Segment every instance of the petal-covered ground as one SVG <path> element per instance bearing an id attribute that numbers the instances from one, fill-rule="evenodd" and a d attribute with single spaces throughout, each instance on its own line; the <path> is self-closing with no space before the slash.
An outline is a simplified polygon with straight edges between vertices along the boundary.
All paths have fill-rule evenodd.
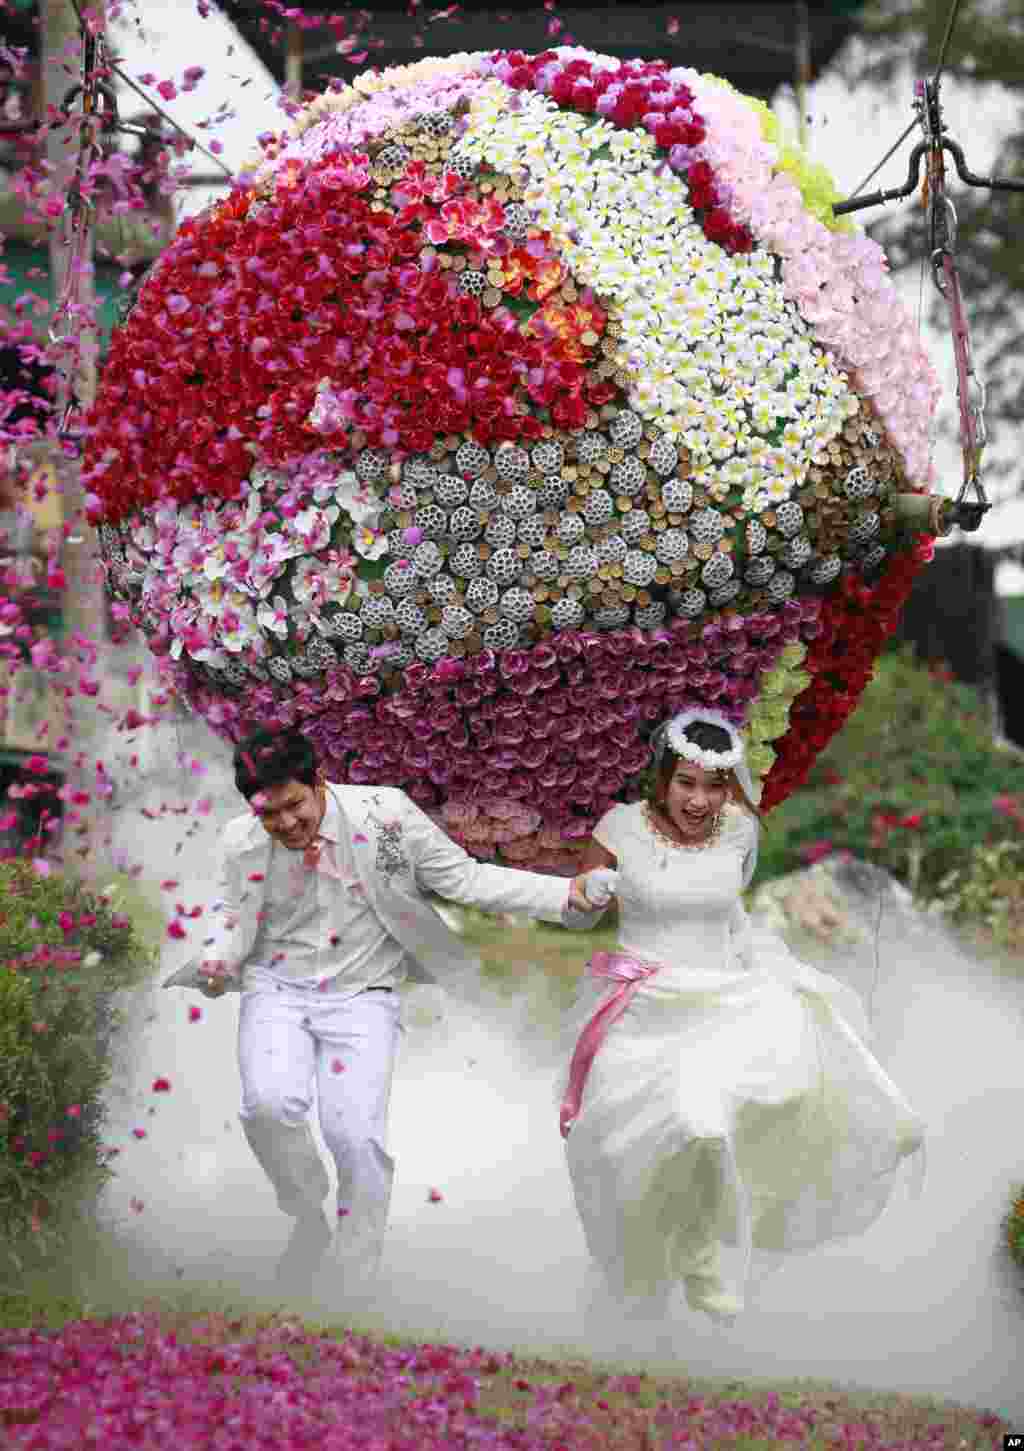
<path id="1" fill-rule="evenodd" d="M 0 1418 L 5 1445 L 47 1451 L 57 1447 L 197 1451 L 271 1448 L 275 1451 L 432 1451 L 440 1447 L 492 1448 L 496 1451 L 609 1451 L 614 1448 L 733 1446 L 780 1443 L 811 1448 L 864 1444 L 878 1451 L 998 1451 L 1006 1425 L 995 1415 L 950 1410 L 930 1425 L 910 1407 L 866 1412 L 840 1395 L 820 1406 L 797 1396 L 708 1397 L 646 1374 L 596 1375 L 588 1366 L 516 1361 L 516 1356 L 443 1344 L 387 1345 L 359 1334 L 321 1335 L 290 1319 L 271 1320 L 259 1328 L 219 1315 L 176 1328 L 150 1312 L 103 1322 L 71 1322 L 60 1332 L 0 1331 Z"/>

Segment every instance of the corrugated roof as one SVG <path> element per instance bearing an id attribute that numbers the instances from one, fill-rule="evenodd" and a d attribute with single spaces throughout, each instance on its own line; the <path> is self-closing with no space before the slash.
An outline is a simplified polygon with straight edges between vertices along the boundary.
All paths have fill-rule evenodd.
<path id="1" fill-rule="evenodd" d="M 321 90 L 333 75 L 349 80 L 362 69 L 407 64 L 431 55 L 517 48 L 533 54 L 572 38 L 576 43 L 613 57 L 656 59 L 722 75 L 743 91 L 769 99 L 781 83 L 793 79 L 796 64 L 797 6 L 790 0 L 736 0 L 726 7 L 717 0 L 680 0 L 671 7 L 627 0 L 582 4 L 561 0 L 556 13 L 564 28 L 556 40 L 547 30 L 553 13 L 539 4 L 502 3 L 498 0 L 468 0 L 454 7 L 441 0 L 433 6 L 423 5 L 411 19 L 408 0 L 377 0 L 363 35 L 368 43 L 366 63 L 354 66 L 339 53 L 326 26 L 303 32 L 304 86 Z M 262 0 L 220 0 L 222 9 L 281 85 L 285 70 L 284 22 L 275 20 Z M 808 0 L 812 71 L 822 71 L 856 28 L 862 0 Z M 337 0 L 307 0 L 300 8 L 308 15 L 339 14 Z M 669 14 L 680 23 L 672 36 L 666 31 Z M 430 16 L 452 9 L 452 18 L 431 21 Z"/>

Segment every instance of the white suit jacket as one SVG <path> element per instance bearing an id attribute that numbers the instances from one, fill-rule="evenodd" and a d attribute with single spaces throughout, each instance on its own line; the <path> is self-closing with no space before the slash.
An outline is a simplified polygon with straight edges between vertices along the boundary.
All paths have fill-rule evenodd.
<path id="1" fill-rule="evenodd" d="M 475 906 L 489 912 L 519 913 L 556 922 L 567 921 L 568 880 L 480 863 L 458 846 L 399 788 L 328 784 L 340 812 L 340 830 L 347 829 L 357 876 L 367 902 L 386 929 L 405 950 L 409 978 L 421 982 L 440 982 L 477 962 L 423 895 L 423 889 L 460 904 Z M 242 975 L 256 940 L 271 842 L 259 819 L 249 811 L 226 824 L 221 837 L 220 901 L 213 904 L 214 918 L 202 953 L 164 981 L 163 986 L 200 987 L 209 975 L 201 964 L 222 959 L 228 968 L 230 990 L 241 990 Z"/>

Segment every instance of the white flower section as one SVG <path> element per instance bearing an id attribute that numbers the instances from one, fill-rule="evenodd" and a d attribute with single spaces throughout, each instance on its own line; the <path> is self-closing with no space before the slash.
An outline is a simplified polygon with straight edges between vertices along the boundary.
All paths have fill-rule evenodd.
<path id="1" fill-rule="evenodd" d="M 296 602 L 309 614 L 316 615 L 326 604 L 343 604 L 351 591 L 351 575 L 332 564 L 325 564 L 317 559 L 302 558 L 296 566 L 291 581 L 291 592 Z"/>
<path id="2" fill-rule="evenodd" d="M 344 547 L 330 549 L 334 528 L 341 521 L 345 533 L 339 545 L 366 543 L 366 555 L 374 558 L 386 548 L 386 538 L 367 525 L 377 523 L 382 505 L 349 470 L 308 486 L 289 489 L 288 477 L 257 467 L 248 481 L 242 498 L 214 505 L 160 503 L 147 518 L 135 516 L 127 522 L 126 552 L 141 574 L 142 599 L 153 619 L 166 618 L 170 626 L 169 654 L 176 661 L 185 655 L 215 668 L 265 658 L 271 643 L 307 637 L 312 629 L 325 630 L 319 611 L 326 605 L 344 604 L 354 587 L 353 560 Z M 264 498 L 264 490 L 272 494 L 284 491 L 282 499 Z"/>
<path id="3" fill-rule="evenodd" d="M 362 481 L 353 470 L 345 469 L 333 480 L 319 483 L 313 490 L 314 500 L 321 505 L 330 499 L 347 514 L 355 525 L 365 525 L 375 530 L 384 508 L 383 500 Z M 337 517 L 336 507 L 333 514 Z"/>
<path id="4" fill-rule="evenodd" d="M 820 346 L 776 279 L 776 259 L 765 250 L 731 257 L 706 238 L 689 205 L 685 184 L 668 168 L 648 133 L 619 129 L 561 109 L 545 95 L 514 92 L 495 79 L 473 101 L 456 151 L 524 181 L 526 203 L 540 228 L 550 232 L 577 281 L 594 289 L 622 329 L 616 363 L 631 379 L 630 406 L 687 449 L 712 493 L 722 498 L 741 483 L 747 507 L 765 508 L 800 485 L 815 454 L 836 436 L 858 405 L 845 376 Z"/>

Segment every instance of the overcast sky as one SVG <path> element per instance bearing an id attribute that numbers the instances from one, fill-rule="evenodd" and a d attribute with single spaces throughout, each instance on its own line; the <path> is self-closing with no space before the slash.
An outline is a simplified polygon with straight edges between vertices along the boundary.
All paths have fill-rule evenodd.
<path id="1" fill-rule="evenodd" d="M 191 130 L 217 116 L 216 125 L 194 132 L 206 144 L 215 137 L 222 145 L 222 160 L 235 171 L 252 155 L 256 136 L 263 130 L 279 129 L 283 121 L 274 80 L 212 3 L 207 18 L 201 18 L 193 0 L 123 0 L 121 18 L 112 24 L 111 37 L 135 80 L 146 73 L 181 84 L 185 67 L 202 65 L 206 73 L 193 91 L 161 104 L 183 126 Z M 813 157 L 829 168 L 843 192 L 852 193 L 910 121 L 913 77 L 910 71 L 891 91 L 867 86 L 852 90 L 835 68 L 812 86 L 809 147 Z M 969 167 L 982 175 L 992 165 L 1008 111 L 1007 94 L 1000 86 L 977 92 L 947 78 L 943 91 L 946 119 L 951 135 L 964 145 Z M 916 320 L 920 314 L 930 353 L 943 385 L 942 417 L 955 426 L 957 415 L 954 362 L 949 334 L 930 331 L 925 320 L 932 283 L 926 276 L 923 295 L 917 267 L 898 280 L 904 300 Z M 977 539 L 993 546 L 1024 541 L 1024 500 L 994 510 Z M 938 441 L 935 453 L 941 492 L 956 493 L 963 470 L 957 445 Z M 872 183 L 870 190 L 900 185 L 905 180 L 908 153 L 919 137 L 914 132 Z M 781 92 L 774 108 L 793 135 L 797 121 L 791 99 Z M 989 457 L 1013 457 L 1016 443 L 1005 435 L 991 438 Z M 214 193 L 196 188 L 185 195 L 180 212 L 199 210 Z M 1024 571 L 1013 566 L 1004 571 L 1001 588 L 1024 591 Z M 195 155 L 194 168 L 208 173 L 211 163 Z M 873 209 L 856 215 L 865 224 L 878 214 Z M 142 102 L 126 96 L 124 106 L 129 113 Z M 950 186 L 954 199 L 961 184 L 954 176 Z M 453 50 L 458 48 L 457 27 L 452 29 Z M 972 299 L 965 298 L 969 320 Z M 321 45 L 324 32 L 315 32 Z"/>

